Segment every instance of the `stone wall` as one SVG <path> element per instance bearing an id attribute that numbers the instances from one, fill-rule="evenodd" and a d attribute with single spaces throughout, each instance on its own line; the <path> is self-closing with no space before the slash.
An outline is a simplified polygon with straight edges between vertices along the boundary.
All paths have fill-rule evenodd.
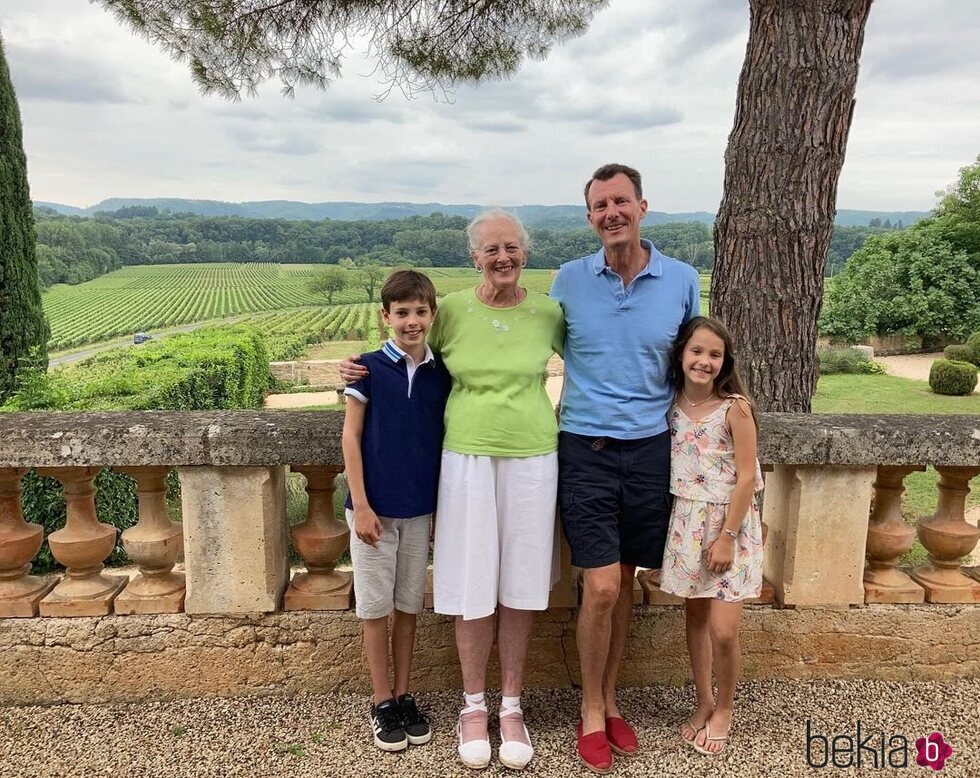
<path id="1" fill-rule="evenodd" d="M 299 465 L 342 466 L 341 435 L 344 417 L 326 411 L 168 411 L 0 414 L 0 467 L 52 467 L 168 465 L 250 466 Z M 765 464 L 828 466 L 900 465 L 908 463 L 953 466 L 980 466 L 980 417 L 976 415 L 843 415 L 764 413 L 759 415 L 759 459 Z"/>
<path id="2" fill-rule="evenodd" d="M 274 362 L 270 364 L 270 370 L 275 377 L 281 380 L 314 386 L 324 386 L 333 387 L 342 383 L 338 368 L 340 360 L 303 360 L 299 361 Z"/>
<path id="3" fill-rule="evenodd" d="M 134 702 L 173 697 L 226 696 L 336 691 L 368 691 L 370 687 L 361 653 L 360 624 L 352 612 L 299 612 L 240 618 L 173 615 L 84 618 L 6 619 L 0 625 L 0 704 L 41 704 L 61 702 Z M 865 678 L 885 680 L 915 680 L 975 677 L 980 673 L 980 619 L 974 606 L 911 607 L 878 605 L 859 609 L 779 609 L 747 607 L 742 622 L 744 678 Z M 689 678 L 683 611 L 676 607 L 637 608 L 620 679 L 624 686 L 685 683 Z M 528 662 L 527 685 L 554 688 L 579 683 L 573 610 L 554 609 L 539 616 Z M 421 690 L 456 689 L 461 687 L 451 619 L 428 612 L 420 616 L 412 682 Z M 496 664 L 492 659 L 489 685 L 500 685 Z"/>

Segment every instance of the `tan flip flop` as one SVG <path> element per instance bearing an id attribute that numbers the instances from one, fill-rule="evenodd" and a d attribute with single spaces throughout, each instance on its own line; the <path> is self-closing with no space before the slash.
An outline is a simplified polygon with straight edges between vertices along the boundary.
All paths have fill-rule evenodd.
<path id="1" fill-rule="evenodd" d="M 690 739 L 684 737 L 683 733 L 680 734 L 681 739 L 688 745 L 693 747 L 698 736 L 705 727 L 704 726 L 696 727 L 691 719 L 689 719 L 685 722 L 695 733 L 694 737 Z"/>
<path id="2" fill-rule="evenodd" d="M 725 742 L 722 748 L 714 752 L 707 750 L 704 746 L 700 746 L 696 741 L 692 743 L 695 750 L 699 753 L 710 756 L 717 756 L 723 753 L 727 747 L 730 732 L 723 736 L 715 737 L 711 736 L 709 724 L 706 722 L 704 729 L 706 734 L 705 744 L 710 741 L 719 742 Z"/>

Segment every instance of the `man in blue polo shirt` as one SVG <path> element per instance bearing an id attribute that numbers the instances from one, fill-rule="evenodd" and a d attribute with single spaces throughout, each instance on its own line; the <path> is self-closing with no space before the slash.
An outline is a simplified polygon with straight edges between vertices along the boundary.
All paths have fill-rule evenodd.
<path id="1" fill-rule="evenodd" d="M 451 382 L 447 369 L 425 342 L 436 313 L 436 293 L 430 278 L 415 270 L 399 270 L 391 274 L 381 289 L 384 319 L 395 335 L 379 350 L 361 355 L 361 363 L 370 371 L 344 391 L 348 397 L 343 436 L 343 449 L 349 488 L 346 517 L 353 535 L 350 542 L 357 616 L 362 619 L 364 650 L 370 673 L 374 697 L 371 718 L 375 745 L 384 751 L 398 751 L 430 741 L 432 729 L 409 692 L 409 678 L 415 637 L 416 615 L 423 608 L 431 519 L 435 509 L 444 428 L 443 419 Z M 389 617 L 390 635 L 394 688 L 389 683 Z"/>
<path id="2" fill-rule="evenodd" d="M 578 753 L 589 768 L 604 773 L 612 764 L 612 751 L 631 753 L 638 747 L 634 731 L 621 715 L 616 703 L 616 680 L 630 627 L 635 567 L 661 567 L 670 513 L 670 441 L 666 415 L 674 394 L 669 378 L 670 349 L 682 324 L 699 313 L 699 277 L 694 267 L 660 254 L 650 241 L 640 239 L 640 223 L 647 211 L 637 170 L 613 163 L 599 168 L 584 188 L 589 222 L 603 243 L 600 252 L 562 265 L 550 293 L 564 308 L 567 331 L 564 353 L 565 371 L 559 438 L 559 494 L 564 530 L 572 551 L 572 564 L 583 568 L 584 588 L 576 632 L 582 672 L 582 719 L 578 731 Z"/>

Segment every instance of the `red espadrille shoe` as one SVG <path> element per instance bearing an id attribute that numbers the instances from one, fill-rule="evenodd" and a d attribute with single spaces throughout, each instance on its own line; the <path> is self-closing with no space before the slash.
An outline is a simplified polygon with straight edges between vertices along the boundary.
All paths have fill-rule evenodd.
<path id="1" fill-rule="evenodd" d="M 583 723 L 579 721 L 576 731 L 577 737 L 577 751 L 580 759 L 588 769 L 595 773 L 602 774 L 608 773 L 612 770 L 613 762 L 613 755 L 605 731 L 598 731 L 583 735 Z"/>
<path id="2" fill-rule="evenodd" d="M 605 732 L 612 750 L 621 755 L 632 755 L 637 751 L 638 741 L 634 730 L 625 720 L 619 717 L 606 717 L 605 722 Z"/>

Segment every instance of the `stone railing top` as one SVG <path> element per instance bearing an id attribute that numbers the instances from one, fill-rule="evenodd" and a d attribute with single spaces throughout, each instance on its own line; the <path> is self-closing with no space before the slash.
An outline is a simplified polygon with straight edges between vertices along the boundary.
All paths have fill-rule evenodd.
<path id="1" fill-rule="evenodd" d="M 233 466 L 304 465 L 342 465 L 342 414 L 330 411 L 228 411 L 222 412 L 146 411 L 93 413 L 45 412 L 0 414 L 0 467 L 61 466 L 128 466 L 152 464 Z M 825 465 L 924 464 L 955 466 L 980 466 L 980 415 L 936 416 L 914 415 L 848 415 L 760 414 L 759 459 L 766 464 Z"/>

